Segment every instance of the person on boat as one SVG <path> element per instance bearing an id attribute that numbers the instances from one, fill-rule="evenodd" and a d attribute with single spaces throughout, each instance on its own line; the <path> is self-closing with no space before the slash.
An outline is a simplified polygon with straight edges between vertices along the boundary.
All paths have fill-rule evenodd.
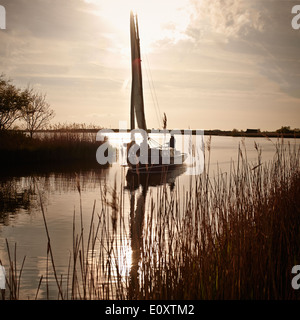
<path id="1" fill-rule="evenodd" d="M 174 148 L 175 150 L 175 141 L 176 143 L 174 135 L 172 134 L 169 142 L 169 146 L 170 148 Z"/>

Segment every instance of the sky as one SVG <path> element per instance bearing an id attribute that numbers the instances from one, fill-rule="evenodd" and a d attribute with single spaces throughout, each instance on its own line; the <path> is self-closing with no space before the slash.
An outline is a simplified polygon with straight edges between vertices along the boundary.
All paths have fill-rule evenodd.
<path id="1" fill-rule="evenodd" d="M 138 16 L 141 45 L 143 81 L 146 119 L 148 128 L 161 128 L 161 116 L 166 113 L 168 121 L 168 128 L 217 129 L 225 130 L 255 128 L 263 130 L 275 130 L 283 126 L 300 127 L 300 30 L 293 29 L 291 22 L 295 16 L 291 9 L 296 5 L 300 5 L 300 1 L 275 0 L 73 0 L 0 0 L 6 12 L 6 30 L 0 30 L 0 70 L 18 86 L 24 88 L 29 85 L 47 95 L 47 99 L 56 115 L 51 123 L 86 123 L 108 128 L 119 128 L 119 121 L 129 121 L 131 81 L 130 34 L 130 10 L 134 11 Z"/>

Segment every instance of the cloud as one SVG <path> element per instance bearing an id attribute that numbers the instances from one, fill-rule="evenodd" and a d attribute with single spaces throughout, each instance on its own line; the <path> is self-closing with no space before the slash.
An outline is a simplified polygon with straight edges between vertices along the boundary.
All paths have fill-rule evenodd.
<path id="1" fill-rule="evenodd" d="M 108 59 L 113 59 L 115 54 L 107 55 L 107 50 L 111 45 L 113 40 L 106 36 L 110 31 L 102 20 L 91 12 L 93 5 L 80 0 L 61 1 L 57 0 L 33 0 L 29 2 L 24 0 L 16 0 L 12 1 L 3 1 L 7 12 L 7 30 L 0 33 L 0 65 L 1 71 L 14 80 L 32 82 L 32 78 L 49 78 L 50 85 L 55 78 L 59 84 L 61 78 L 76 78 L 77 80 L 96 77 L 104 79 L 109 74 L 108 65 L 113 65 Z"/>
<path id="2" fill-rule="evenodd" d="M 15 0 L 13 1 L 3 1 L 7 12 L 7 30 L 0 34 L 1 47 L 0 48 L 1 59 L 0 66 L 4 69 L 8 66 L 28 65 L 39 64 L 47 65 L 51 66 L 62 65 L 68 66 L 73 65 L 79 61 L 88 63 L 103 52 L 111 41 L 105 36 L 105 32 L 109 30 L 104 25 L 96 16 L 89 12 L 92 5 L 79 0 L 57 1 L 59 0 L 31 0 L 30 2 L 22 0 Z"/>
<path id="3" fill-rule="evenodd" d="M 93 33 L 100 28 L 103 32 L 105 25 L 95 18 L 93 20 L 93 15 L 90 11 L 93 4 L 87 4 L 80 0 L 70 0 L 66 1 L 52 0 L 31 0 L 30 2 L 23 0 L 17 0 L 13 1 L 3 0 L 7 13 L 7 33 L 14 35 L 32 36 L 36 38 L 62 40 L 70 41 L 87 40 L 89 39 L 89 34 Z"/>
<path id="4" fill-rule="evenodd" d="M 245 59 L 253 61 L 253 67 L 258 68 L 260 73 L 271 81 L 278 84 L 283 92 L 293 97 L 300 98 L 300 63 L 299 59 L 300 53 L 300 32 L 295 32 L 291 26 L 291 9 L 298 1 L 252 0 L 253 1 L 240 0 L 201 0 L 203 1 L 192 0 L 191 2 L 195 9 L 189 26 L 187 32 L 194 42 L 197 47 L 202 49 L 206 45 L 214 46 L 219 43 L 223 44 L 222 49 L 235 55 L 239 55 L 239 60 Z"/>
<path id="5" fill-rule="evenodd" d="M 191 30 L 194 28 L 202 29 L 202 34 L 208 32 L 214 33 L 222 35 L 225 39 L 233 37 L 233 38 L 247 35 L 248 34 L 253 31 L 262 32 L 265 26 L 261 11 L 255 9 L 253 6 L 249 5 L 249 1 L 239 0 L 201 0 L 203 1 L 192 0 L 191 2 L 195 9 L 195 12 L 190 26 Z"/>

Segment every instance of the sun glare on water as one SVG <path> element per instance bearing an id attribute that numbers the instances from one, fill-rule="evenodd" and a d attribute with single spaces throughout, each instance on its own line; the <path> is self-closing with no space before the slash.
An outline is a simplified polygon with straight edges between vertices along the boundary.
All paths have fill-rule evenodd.
<path id="1" fill-rule="evenodd" d="M 189 0 L 174 0 L 170 1 L 152 0 L 108 0 L 84 0 L 97 6 L 97 10 L 96 14 L 100 16 L 118 32 L 128 34 L 129 30 L 129 22 L 130 12 L 133 11 L 133 13 L 138 15 L 140 35 L 143 46 L 143 51 L 148 51 L 153 43 L 159 40 L 166 39 L 175 42 L 183 38 L 184 38 L 184 32 L 188 26 L 190 15 L 188 11 L 188 7 Z"/>

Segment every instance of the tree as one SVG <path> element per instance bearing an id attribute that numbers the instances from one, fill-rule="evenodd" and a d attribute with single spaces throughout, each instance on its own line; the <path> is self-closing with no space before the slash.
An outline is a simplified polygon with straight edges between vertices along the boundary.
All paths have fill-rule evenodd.
<path id="1" fill-rule="evenodd" d="M 32 139 L 33 134 L 36 130 L 43 129 L 55 115 L 53 110 L 50 107 L 49 103 L 46 102 L 46 96 L 47 95 L 35 92 L 31 89 L 27 89 L 30 91 L 30 103 L 24 106 L 21 111 L 21 119 L 25 121 L 26 128 L 29 132 Z"/>
<path id="2" fill-rule="evenodd" d="M 281 134 L 286 133 L 290 133 L 292 132 L 290 126 L 282 126 L 281 128 L 276 130 L 277 133 L 283 133 Z"/>
<path id="3" fill-rule="evenodd" d="M 30 94 L 29 89 L 22 90 L 15 87 L 9 79 L 8 81 L 2 73 L 0 76 L 0 130 L 10 129 L 15 121 L 21 117 L 21 111 L 24 106 L 28 105 L 30 98 Z"/>

